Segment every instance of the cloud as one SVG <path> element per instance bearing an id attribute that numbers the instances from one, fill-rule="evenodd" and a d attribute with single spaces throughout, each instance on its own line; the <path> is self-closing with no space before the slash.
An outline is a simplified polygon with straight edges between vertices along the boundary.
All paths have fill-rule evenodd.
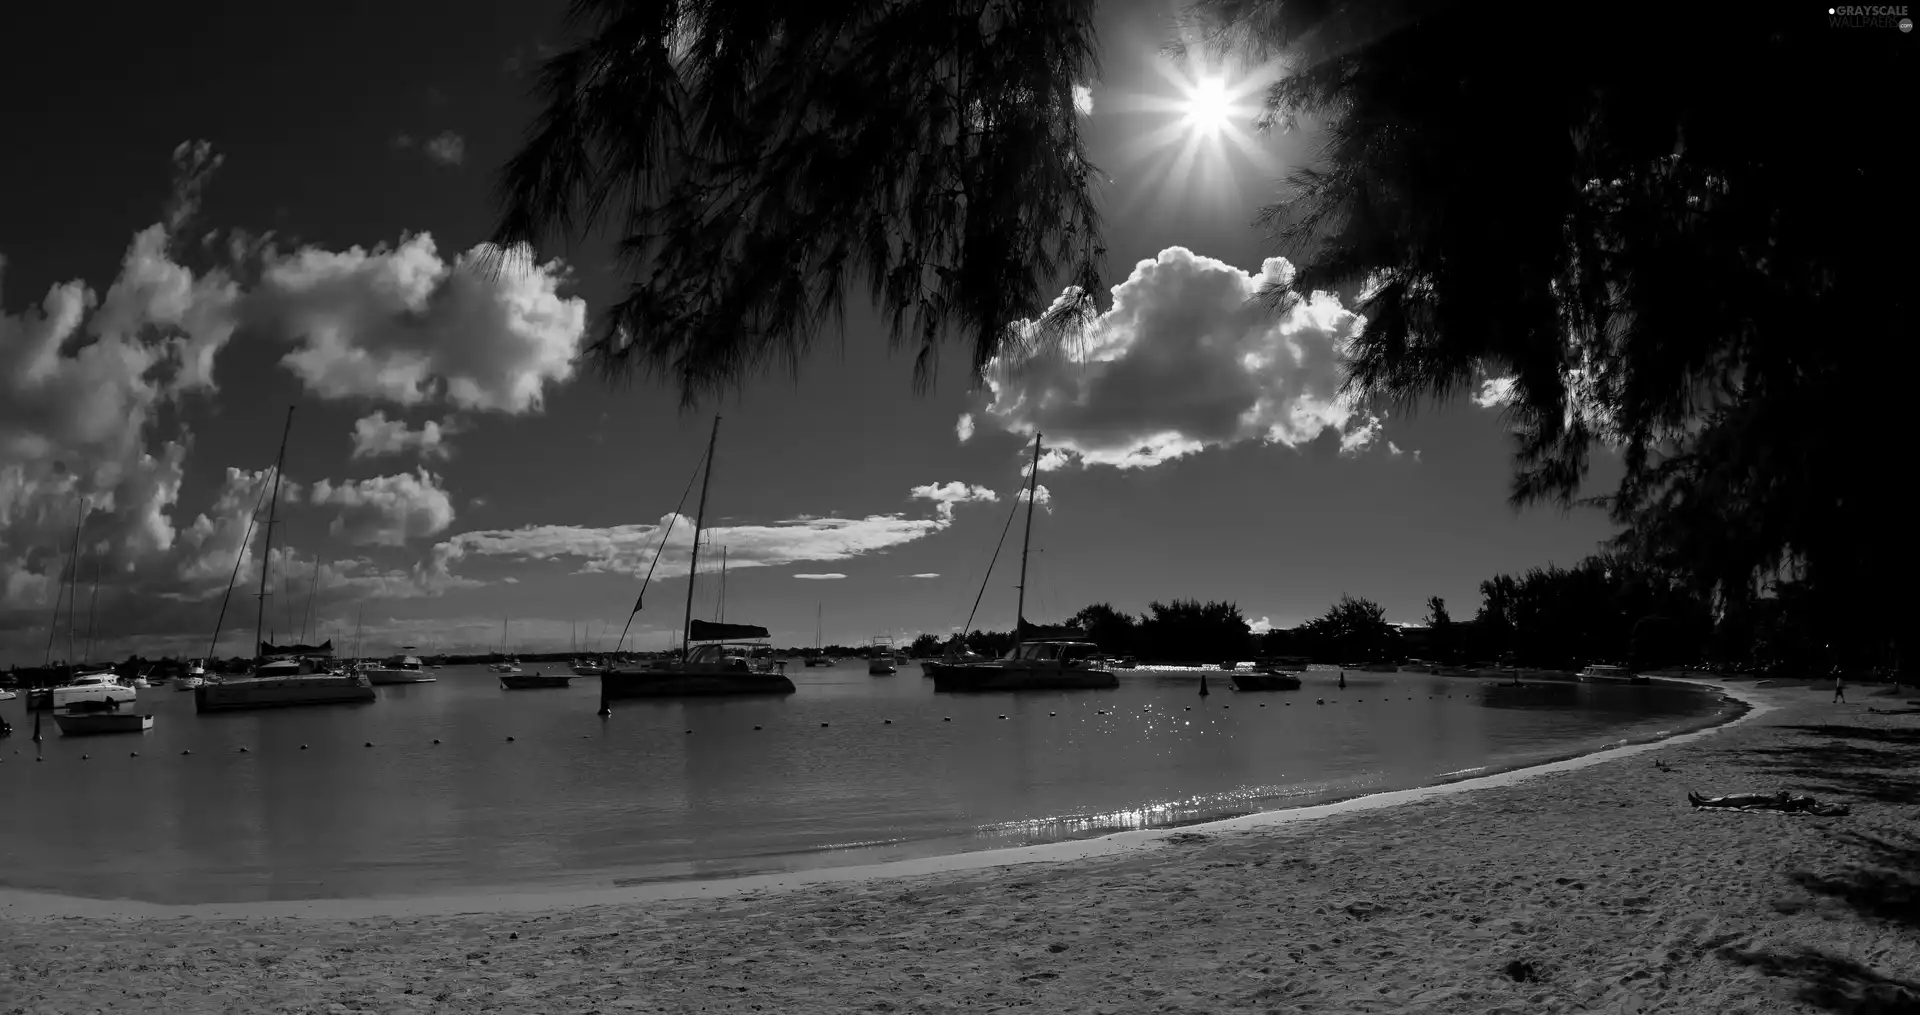
<path id="1" fill-rule="evenodd" d="M 1042 452 L 1039 464 L 1041 472 L 1056 471 L 1072 463 L 1072 457 L 1058 449 L 1047 449 Z M 1020 470 L 1022 477 L 1031 475 L 1033 466 L 1030 448 L 1024 454 Z"/>
<path id="2" fill-rule="evenodd" d="M 1516 378 L 1512 376 L 1484 377 L 1479 391 L 1471 396 L 1473 403 L 1482 408 L 1498 408 L 1510 404 L 1513 399 L 1513 390 Z"/>
<path id="3" fill-rule="evenodd" d="M 962 413 L 956 423 L 956 434 L 960 442 L 964 443 L 970 439 L 975 429 L 975 422 L 972 413 Z"/>
<path id="4" fill-rule="evenodd" d="M 1251 633 L 1258 635 L 1262 635 L 1267 633 L 1272 630 L 1274 626 L 1266 616 L 1262 616 L 1259 620 L 1252 622 L 1249 626 Z"/>
<path id="5" fill-rule="evenodd" d="M 915 579 L 933 579 L 941 577 L 940 573 L 926 572 L 928 573 L 917 573 L 904 576 Z"/>
<path id="6" fill-rule="evenodd" d="M 1391 457 L 1396 458 L 1410 456 L 1414 462 L 1419 462 L 1421 459 L 1421 452 L 1418 448 L 1410 451 L 1402 449 L 1394 442 L 1388 441 L 1386 446 Z"/>
<path id="7" fill-rule="evenodd" d="M 941 518 L 951 520 L 956 505 L 964 503 L 990 503 L 998 500 L 998 495 L 987 487 L 955 481 L 942 484 L 929 484 L 913 487 L 910 491 L 910 498 L 933 501 Z"/>
<path id="8" fill-rule="evenodd" d="M 1020 488 L 1016 496 L 1016 502 L 1021 503 L 1026 503 L 1030 500 L 1051 513 L 1051 494 L 1047 486 L 1041 484 L 1036 486 L 1030 498 L 1028 489 L 1024 487 Z"/>
<path id="9" fill-rule="evenodd" d="M 356 420 L 353 438 L 352 459 L 417 452 L 422 458 L 448 458 L 452 451 L 445 438 L 454 432 L 449 426 L 426 420 L 418 431 L 410 429 L 404 420 L 388 420 L 382 411 Z"/>
<path id="10" fill-rule="evenodd" d="M 461 135 L 449 130 L 441 133 L 427 140 L 422 147 L 423 152 L 433 161 L 445 166 L 457 166 L 463 163 L 465 154 L 465 142 Z"/>
<path id="11" fill-rule="evenodd" d="M 690 519 L 668 514 L 655 524 L 600 527 L 545 525 L 464 532 L 437 543 L 425 571 L 433 580 L 450 580 L 455 566 L 475 556 L 524 561 L 570 561 L 579 573 L 612 572 L 633 575 L 647 572 L 658 549 L 660 560 L 653 572 L 654 579 L 681 577 L 688 574 L 693 526 Z M 702 536 L 705 547 L 726 547 L 729 569 L 835 562 L 880 553 L 924 538 L 951 526 L 950 503 L 936 500 L 935 518 L 911 518 L 896 513 L 853 518 L 804 516 L 770 523 L 706 527 Z M 978 497 L 983 488 L 969 488 L 971 499 L 994 499 Z M 662 529 L 670 531 L 663 550 L 659 548 Z"/>
<path id="12" fill-rule="evenodd" d="M 543 265 L 483 243 L 449 261 L 442 260 L 430 235 L 405 236 L 397 247 L 352 248 L 338 253 L 308 246 L 290 254 L 268 253 L 259 283 L 247 300 L 250 319 L 280 334 L 296 347 L 281 360 L 314 394 L 327 399 L 372 399 L 406 407 L 442 401 L 462 409 L 522 414 L 540 410 L 547 387 L 571 380 L 586 321 L 585 300 L 558 295 L 567 273 L 557 260 Z"/>
<path id="13" fill-rule="evenodd" d="M 1256 275 L 1177 246 L 1138 263 L 1129 277 L 1113 289 L 1113 307 L 1092 319 L 1083 338 L 1021 359 L 998 358 L 988 366 L 989 397 L 980 417 L 1006 431 L 1026 435 L 1043 429 L 1052 445 L 1088 466 L 1149 467 L 1207 449 L 1255 440 L 1297 447 L 1331 431 L 1342 434 L 1343 453 L 1358 453 L 1378 439 L 1378 419 L 1340 396 L 1347 345 L 1365 321 L 1344 308 L 1336 295 L 1317 291 L 1302 297 L 1282 315 L 1251 299 L 1268 283 L 1290 285 L 1295 270 L 1285 259 L 1271 258 Z"/>
<path id="14" fill-rule="evenodd" d="M 433 536 L 445 531 L 454 519 L 454 509 L 448 493 L 439 486 L 439 478 L 421 469 L 416 472 L 338 483 L 323 479 L 312 486 L 310 504 L 338 508 L 329 532 L 358 545 L 401 546 L 411 539 Z"/>
<path id="15" fill-rule="evenodd" d="M 810 580 L 837 580 L 844 579 L 848 576 L 843 573 L 795 573 L 792 577 L 797 579 Z"/>
<path id="16" fill-rule="evenodd" d="M 1091 88 L 1085 85 L 1075 84 L 1073 88 L 1073 98 L 1076 109 L 1081 115 L 1090 115 L 1094 109 L 1093 95 Z"/>

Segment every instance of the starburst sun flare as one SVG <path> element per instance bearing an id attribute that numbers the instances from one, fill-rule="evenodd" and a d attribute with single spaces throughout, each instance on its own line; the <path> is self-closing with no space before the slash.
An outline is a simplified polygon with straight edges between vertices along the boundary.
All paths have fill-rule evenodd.
<path id="1" fill-rule="evenodd" d="M 1150 93 L 1116 96 L 1115 112 L 1140 114 L 1152 124 L 1122 150 L 1122 163 L 1150 163 L 1147 173 L 1128 176 L 1156 178 L 1161 202 L 1192 194 L 1197 183 L 1216 200 L 1231 202 L 1238 199 L 1238 169 L 1250 168 L 1263 177 L 1271 177 L 1279 166 L 1261 139 L 1255 136 L 1254 123 L 1260 113 L 1262 93 L 1273 77 L 1274 67 L 1261 67 L 1250 71 L 1183 60 L 1159 60 L 1154 65 L 1167 87 Z M 1148 196 L 1137 190 L 1133 196 L 1137 201 Z"/>

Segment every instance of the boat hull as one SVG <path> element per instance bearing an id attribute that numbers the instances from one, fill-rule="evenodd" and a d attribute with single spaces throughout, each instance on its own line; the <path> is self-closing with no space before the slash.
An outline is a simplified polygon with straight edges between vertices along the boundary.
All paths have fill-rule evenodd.
<path id="1" fill-rule="evenodd" d="M 64 736 L 97 735 L 115 733 L 136 733 L 153 728 L 154 716 L 150 714 L 119 714 L 107 712 L 86 713 L 55 713 L 54 719 Z"/>
<path id="2" fill-rule="evenodd" d="M 1284 672 L 1259 672 L 1236 672 L 1231 675 L 1231 680 L 1236 690 L 1243 691 L 1264 691 L 1297 690 L 1302 687 L 1302 679 L 1295 674 Z"/>
<path id="3" fill-rule="evenodd" d="M 501 675 L 500 680 L 502 688 L 508 690 L 570 687 L 571 675 L 565 674 L 537 674 L 521 674 Z"/>
<path id="4" fill-rule="evenodd" d="M 930 664 L 928 675 L 933 678 L 935 691 L 955 693 L 1001 691 L 1111 689 L 1119 687 L 1119 679 L 1112 672 L 1105 670 L 1070 668 L 1015 667 L 994 665 Z"/>
<path id="5" fill-rule="evenodd" d="M 420 671 L 406 670 L 387 670 L 374 669 L 363 671 L 372 685 L 391 685 L 436 682 L 438 677 Z"/>
<path id="6" fill-rule="evenodd" d="M 364 675 L 317 675 L 230 679 L 202 685 L 194 690 L 196 712 L 207 712 L 370 702 L 376 699 L 372 684 Z"/>
<path id="7" fill-rule="evenodd" d="M 834 664 L 832 660 L 817 658 L 809 658 L 804 661 L 805 667 L 830 667 Z"/>
<path id="8" fill-rule="evenodd" d="M 793 693 L 796 687 L 789 678 L 779 673 L 678 671 L 670 670 L 615 670 L 600 676 L 603 695 L 609 699 L 727 696 L 732 695 L 764 695 Z"/>

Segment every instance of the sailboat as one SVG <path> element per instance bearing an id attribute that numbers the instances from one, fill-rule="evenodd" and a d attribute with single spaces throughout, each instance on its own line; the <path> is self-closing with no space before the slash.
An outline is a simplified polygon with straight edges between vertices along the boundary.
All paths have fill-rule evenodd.
<path id="1" fill-rule="evenodd" d="M 502 674 L 520 674 L 522 670 L 517 659 L 512 655 L 507 653 L 507 619 L 503 617 L 503 622 L 501 648 L 501 660 L 490 664 L 488 668 L 494 672 Z"/>
<path id="2" fill-rule="evenodd" d="M 600 677 L 603 701 L 619 698 L 678 697 L 792 693 L 796 688 L 784 672 L 785 662 L 774 658 L 767 629 L 763 626 L 695 620 L 692 615 L 704 511 L 712 473 L 720 416 L 716 416 L 710 437 L 692 547 L 681 656 L 636 668 L 609 667 Z"/>
<path id="3" fill-rule="evenodd" d="M 816 646 L 813 654 L 805 657 L 804 662 L 805 667 L 814 667 L 821 666 L 830 667 L 835 664 L 835 660 L 825 655 L 822 646 L 822 606 L 817 603 L 816 630 Z"/>
<path id="4" fill-rule="evenodd" d="M 585 676 L 598 676 L 603 672 L 604 666 L 592 659 L 583 657 L 579 651 L 577 625 L 572 630 L 573 640 L 570 667 L 574 675 Z M 591 625 L 588 632 L 591 633 Z"/>
<path id="5" fill-rule="evenodd" d="M 290 406 L 276 463 L 268 519 L 260 558 L 261 576 L 255 634 L 257 650 L 251 674 L 208 681 L 194 689 L 196 712 L 205 712 L 344 703 L 371 702 L 376 696 L 366 675 L 317 672 L 310 655 L 281 653 L 276 659 L 273 646 L 265 640 L 265 612 L 270 569 L 273 527 L 293 413 Z M 219 627 L 218 621 L 213 638 L 217 646 Z M 227 593 L 230 597 L 233 581 L 231 577 Z M 215 657 L 211 647 L 207 658 Z"/>
<path id="6" fill-rule="evenodd" d="M 1029 489 L 1013 649 L 1005 659 L 949 662 L 926 663 L 922 669 L 933 679 L 936 692 L 1079 689 L 1107 689 L 1119 687 L 1116 675 L 1101 665 L 1102 651 L 1080 631 L 1067 628 L 1048 629 L 1029 624 L 1024 618 L 1024 604 L 1036 489 L 1042 451 L 1041 435 L 1036 433 Z"/>

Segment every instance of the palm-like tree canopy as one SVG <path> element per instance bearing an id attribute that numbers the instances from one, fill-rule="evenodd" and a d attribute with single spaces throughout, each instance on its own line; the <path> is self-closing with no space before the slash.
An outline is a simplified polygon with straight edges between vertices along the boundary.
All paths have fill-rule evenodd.
<path id="1" fill-rule="evenodd" d="M 611 375 L 642 367 L 667 378 L 690 403 L 777 361 L 796 366 L 828 322 L 839 319 L 848 287 L 862 280 L 898 342 L 917 345 L 916 382 L 930 382 L 943 337 L 967 338 L 976 375 L 1004 344 L 1053 333 L 1014 323 L 1048 307 L 1065 281 L 1086 295 L 1098 288 L 1098 219 L 1089 189 L 1093 174 L 1079 139 L 1073 88 L 1094 73 L 1093 0 L 810 0 L 805 4 L 723 0 L 576 0 L 571 13 L 586 39 L 546 62 L 537 87 L 546 108 L 498 182 L 503 211 L 495 240 L 513 250 L 602 224 L 615 230 L 628 287 L 588 351 L 590 360 Z M 1043 323 L 1070 322 L 1080 301 L 1068 298 Z"/>

